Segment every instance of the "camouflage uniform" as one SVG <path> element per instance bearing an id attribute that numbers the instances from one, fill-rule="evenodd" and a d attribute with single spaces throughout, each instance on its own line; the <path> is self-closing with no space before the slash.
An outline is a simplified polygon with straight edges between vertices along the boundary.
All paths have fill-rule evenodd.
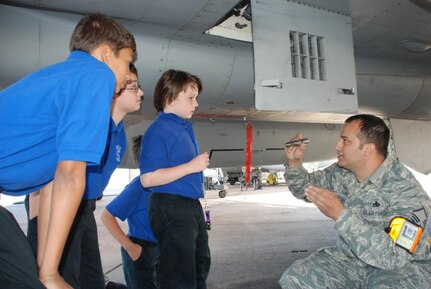
<path id="1" fill-rule="evenodd" d="M 309 185 L 325 188 L 336 193 L 343 204 L 345 208 L 335 223 L 334 227 L 339 234 L 339 238 L 335 246 L 320 249 L 305 259 L 297 261 L 284 272 L 279 282 L 282 288 L 318 289 L 323 288 L 335 289 L 368 288 L 402 288 L 427 289 L 431 288 L 431 261 L 430 248 L 426 241 L 429 236 L 423 235 L 413 255 L 397 245 L 384 230 L 394 216 L 402 216 L 419 224 L 424 228 L 426 223 L 426 218 L 431 212 L 431 200 L 411 172 L 395 159 L 388 157 L 373 175 L 359 184 L 351 171 L 339 167 L 335 164 L 321 171 L 309 173 L 303 168 L 292 169 L 287 166 L 284 176 L 291 192 L 296 197 L 305 200 L 304 189 Z"/>

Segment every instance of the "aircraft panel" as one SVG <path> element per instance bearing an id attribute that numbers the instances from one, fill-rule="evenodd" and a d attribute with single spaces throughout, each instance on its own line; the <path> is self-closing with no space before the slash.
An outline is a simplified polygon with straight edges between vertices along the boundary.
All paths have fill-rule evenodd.
<path id="1" fill-rule="evenodd" d="M 350 16 L 344 15 L 291 1 L 274 0 L 264 2 L 252 0 L 254 53 L 255 61 L 255 103 L 257 109 L 266 110 L 283 110 L 293 112 L 319 112 L 354 113 L 358 110 L 352 36 Z"/>
<path id="2" fill-rule="evenodd" d="M 310 143 L 307 147 L 307 153 L 305 157 L 305 162 L 328 160 L 336 158 L 334 147 L 338 139 L 342 126 L 339 124 L 322 124 L 270 122 L 253 121 L 252 163 L 255 166 L 278 164 L 283 164 L 286 160 L 284 152 L 284 143 L 294 137 L 298 131 L 310 139 Z M 241 166 L 245 165 L 246 131 L 246 122 L 237 120 L 226 120 L 218 119 L 206 120 L 193 118 L 192 120 L 195 134 L 198 142 L 199 148 L 201 152 L 207 152 L 211 155 L 210 168 Z M 130 139 L 135 136 L 143 133 L 151 123 L 151 120 L 145 120 L 141 117 L 137 115 L 127 115 L 125 121 L 126 133 L 128 137 L 127 143 L 128 149 L 120 167 L 126 167 L 133 168 L 137 166 L 130 153 L 132 145 Z"/>
<path id="3" fill-rule="evenodd" d="M 0 62 L 2 67 L 8 69 L 0 69 L 0 88 L 5 87 L 17 79 L 9 77 L 11 76 L 24 75 L 36 69 L 40 66 L 38 59 L 39 51 L 38 47 L 31 49 L 27 49 L 37 42 L 38 42 L 39 34 L 39 23 L 38 19 L 26 17 L 21 17 L 24 20 L 17 21 L 20 17 L 21 12 L 0 5 L 0 33 L 2 41 L 0 41 Z M 13 54 L 20 56 L 20 61 L 16 61 L 16 59 L 9 56 Z M 20 31 L 20 36 L 16 35 L 17 31 Z M 9 39 L 14 39 L 14 41 L 9 41 Z"/>
<path id="4" fill-rule="evenodd" d="M 73 15 L 63 15 L 52 12 L 44 12 L 35 10 L 23 9 L 0 5 L 0 33 L 1 39 L 10 39 L 7 41 L 0 41 L 0 49 L 3 53 L 0 56 L 0 63 L 9 69 L 0 71 L 0 88 L 8 85 L 17 80 L 17 78 L 9 79 L 7 75 L 13 75 L 21 77 L 43 67 L 66 59 L 69 54 L 69 42 L 70 36 L 80 16 Z"/>
<path id="5" fill-rule="evenodd" d="M 408 119 L 412 119 L 416 118 L 426 120 L 431 120 L 431 101 L 430 97 L 431 93 L 431 76 L 425 76 L 423 80 L 420 90 L 416 98 L 401 114 L 401 116 Z"/>
<path id="6" fill-rule="evenodd" d="M 320 160 L 334 157 L 333 147 L 341 127 L 328 132 L 329 123 L 336 125 L 343 122 L 350 113 L 306 112 L 292 112 L 283 100 L 263 97 L 271 109 L 256 109 L 254 97 L 254 73 L 253 44 L 204 34 L 210 23 L 215 23 L 228 14 L 240 0 L 186 0 L 178 8 L 169 1 L 127 0 L 118 8 L 118 0 L 104 0 L 102 8 L 99 1 L 77 0 L 73 1 L 59 0 L 38 1 L 30 0 L 0 1 L 5 5 L 0 5 L 0 64 L 0 88 L 39 68 L 64 59 L 68 56 L 68 38 L 81 16 L 90 12 L 99 11 L 115 17 L 125 24 L 136 37 L 138 49 L 136 65 L 140 73 L 139 78 L 145 92 L 143 108 L 129 117 L 136 117 L 138 121 L 132 121 L 131 130 L 127 128 L 129 138 L 141 132 L 156 115 L 152 106 L 152 96 L 155 83 L 163 71 L 171 67 L 190 70 L 202 78 L 205 87 L 199 98 L 199 108 L 193 120 L 202 150 L 214 151 L 212 166 L 225 165 L 234 166 L 241 165 L 245 158 L 245 153 L 231 149 L 245 149 L 244 121 L 253 122 L 256 134 L 253 145 L 254 163 L 259 164 L 283 162 L 282 144 L 298 130 L 311 139 L 307 154 L 310 160 Z M 431 13 L 412 3 L 418 1 L 368 0 L 355 1 L 335 0 L 267 0 L 259 2 L 261 11 L 254 13 L 251 22 L 256 22 L 256 14 L 271 11 L 274 17 L 265 18 L 261 28 L 269 27 L 262 36 L 266 51 L 262 55 L 274 58 L 268 71 L 270 76 L 255 80 L 258 85 L 261 80 L 277 80 L 279 74 L 274 64 L 281 64 L 280 75 L 288 77 L 292 72 L 289 52 L 284 59 L 278 57 L 278 50 L 285 52 L 290 50 L 290 30 L 316 37 L 323 35 L 328 43 L 328 38 L 319 32 L 325 17 L 320 17 L 320 12 L 344 19 L 351 15 L 353 39 L 355 43 L 355 54 L 348 58 L 355 65 L 358 82 L 358 102 L 361 112 L 378 114 L 385 118 L 406 118 L 419 121 L 417 126 L 394 127 L 400 159 L 409 161 L 423 171 L 430 162 L 425 146 L 416 154 L 409 145 L 412 139 L 410 131 L 421 146 L 430 142 L 427 138 L 419 138 L 430 134 L 425 128 L 430 124 L 419 120 L 431 118 L 431 84 L 429 78 L 431 72 L 429 51 L 418 53 L 407 51 L 398 44 L 407 38 L 419 40 L 426 45 L 431 25 Z M 308 102 L 295 93 L 292 97 L 294 105 L 326 111 L 325 107 L 342 101 L 320 96 L 328 92 L 325 81 L 311 88 L 313 81 L 309 79 L 285 80 L 280 77 L 283 88 L 294 88 L 303 93 L 310 89 L 312 98 Z M 299 21 L 291 21 L 292 29 L 283 24 L 280 28 L 286 32 L 284 43 L 274 44 L 281 37 L 268 35 L 278 25 L 270 23 L 290 13 L 272 9 L 277 2 L 319 8 L 319 13 L 312 12 L 305 25 L 299 16 L 304 14 L 289 12 Z M 338 59 L 339 50 L 325 49 L 337 54 L 336 71 L 343 74 L 336 79 L 342 79 L 348 66 Z M 409 155 L 404 159 L 399 143 L 403 143 Z M 337 36 L 339 28 L 336 24 L 328 37 Z M 278 87 L 265 89 L 279 91 Z M 337 44 L 347 43 L 338 39 Z M 222 154 L 223 150 L 232 152 Z"/>
<path id="7" fill-rule="evenodd" d="M 233 68 L 234 55 L 234 51 L 228 47 L 206 47 L 202 45 L 197 46 L 185 40 L 181 41 L 176 41 L 171 43 L 168 56 L 167 68 L 171 68 L 184 70 L 197 75 L 196 67 L 202 66 L 202 62 L 207 63 L 208 67 L 199 73 L 200 78 L 207 81 L 203 83 L 203 89 L 212 92 L 211 98 L 206 98 L 198 99 L 201 104 L 206 103 L 210 105 L 214 105 L 211 101 L 215 102 L 222 96 L 227 84 Z M 203 47 L 199 50 L 199 46 Z"/>
<path id="8" fill-rule="evenodd" d="M 431 163 L 429 162 L 431 137 L 431 128 L 430 121 L 418 121 L 395 119 L 391 119 L 390 123 L 394 138 L 395 149 L 396 155 L 402 163 L 412 168 L 421 173 L 428 174 L 431 172 Z"/>
<path id="9" fill-rule="evenodd" d="M 362 95 L 359 101 L 361 109 L 362 110 L 379 115 L 399 116 L 415 99 L 422 89 L 423 77 L 410 77 L 391 75 L 357 75 L 358 88 L 358 95 Z M 388 93 L 388 88 L 390 88 L 391 93 Z"/>

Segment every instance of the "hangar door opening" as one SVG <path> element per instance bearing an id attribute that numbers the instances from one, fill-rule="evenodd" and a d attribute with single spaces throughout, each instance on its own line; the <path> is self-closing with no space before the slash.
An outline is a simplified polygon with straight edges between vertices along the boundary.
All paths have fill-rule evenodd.
<path id="1" fill-rule="evenodd" d="M 351 16 L 288 0 L 267 0 L 263 1 L 251 0 L 253 33 L 255 73 L 255 105 L 257 109 L 262 110 L 297 112 L 355 113 L 358 109 L 356 81 L 351 23 Z"/>

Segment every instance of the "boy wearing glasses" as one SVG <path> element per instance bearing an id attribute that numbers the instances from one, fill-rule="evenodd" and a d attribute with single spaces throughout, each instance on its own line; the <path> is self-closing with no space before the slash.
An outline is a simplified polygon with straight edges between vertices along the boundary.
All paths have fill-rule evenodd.
<path id="1" fill-rule="evenodd" d="M 118 167 L 124 155 L 126 147 L 126 137 L 123 123 L 123 119 L 127 113 L 139 110 L 144 94 L 138 83 L 138 73 L 136 67 L 131 63 L 129 67 L 130 73 L 129 78 L 126 85 L 119 94 L 115 95 L 112 102 L 111 111 L 111 117 L 106 148 L 99 165 L 87 165 L 86 176 L 86 185 L 83 197 L 70 231 L 63 254 L 59 269 L 61 275 L 73 288 L 90 289 L 101 289 L 105 288 L 105 283 L 100 254 L 97 231 L 97 226 L 94 215 L 94 211 L 96 207 L 96 200 L 102 197 L 104 191 L 114 170 Z M 29 240 L 35 240 L 34 236 L 37 235 L 37 220 L 38 194 L 31 194 L 30 200 L 31 206 L 30 215 Z M 117 288 L 116 283 L 110 281 L 107 287 L 112 288 Z M 37 210 L 32 210 L 35 206 Z M 31 244 L 35 248 L 36 244 Z"/>
<path id="2" fill-rule="evenodd" d="M 12 195 L 25 195 L 43 188 L 49 193 L 41 195 L 40 208 L 38 261 L 39 271 L 32 252 L 26 239 L 12 215 L 4 208 L 0 206 L 0 284 L 6 288 L 71 288 L 58 273 L 58 268 L 68 234 L 84 192 L 86 171 L 87 164 L 100 164 L 106 145 L 112 96 L 122 88 L 129 77 L 129 65 L 133 60 L 136 44 L 133 35 L 112 18 L 101 14 L 91 14 L 82 18 L 73 32 L 70 43 L 71 54 L 66 61 L 46 67 L 23 78 L 0 92 L 0 147 L 0 193 Z"/>

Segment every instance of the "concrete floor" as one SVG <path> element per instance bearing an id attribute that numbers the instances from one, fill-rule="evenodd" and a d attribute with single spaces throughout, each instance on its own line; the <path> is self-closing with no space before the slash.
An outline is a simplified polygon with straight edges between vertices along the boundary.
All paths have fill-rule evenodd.
<path id="1" fill-rule="evenodd" d="M 211 269 L 207 284 L 209 289 L 266 289 L 279 288 L 278 281 L 284 270 L 296 260 L 307 256 L 321 247 L 334 244 L 337 238 L 337 234 L 333 228 L 333 222 L 322 214 L 315 206 L 295 199 L 289 192 L 285 184 L 275 186 L 264 186 L 262 190 L 254 190 L 241 191 L 238 186 L 230 186 L 227 196 L 222 199 L 218 197 L 218 191 L 208 191 L 206 200 L 211 212 L 212 228 L 209 232 L 212 261 Z M 98 203 L 98 207 L 95 213 L 98 224 L 100 248 L 104 270 L 110 279 L 117 282 L 124 282 L 119 246 L 107 231 L 98 219 L 103 207 L 112 200 L 115 196 L 105 196 Z M 7 207 L 16 217 L 22 228 L 26 231 L 26 224 L 25 213 L 23 205 L 13 205 Z M 123 224 L 125 231 L 127 226 Z"/>

